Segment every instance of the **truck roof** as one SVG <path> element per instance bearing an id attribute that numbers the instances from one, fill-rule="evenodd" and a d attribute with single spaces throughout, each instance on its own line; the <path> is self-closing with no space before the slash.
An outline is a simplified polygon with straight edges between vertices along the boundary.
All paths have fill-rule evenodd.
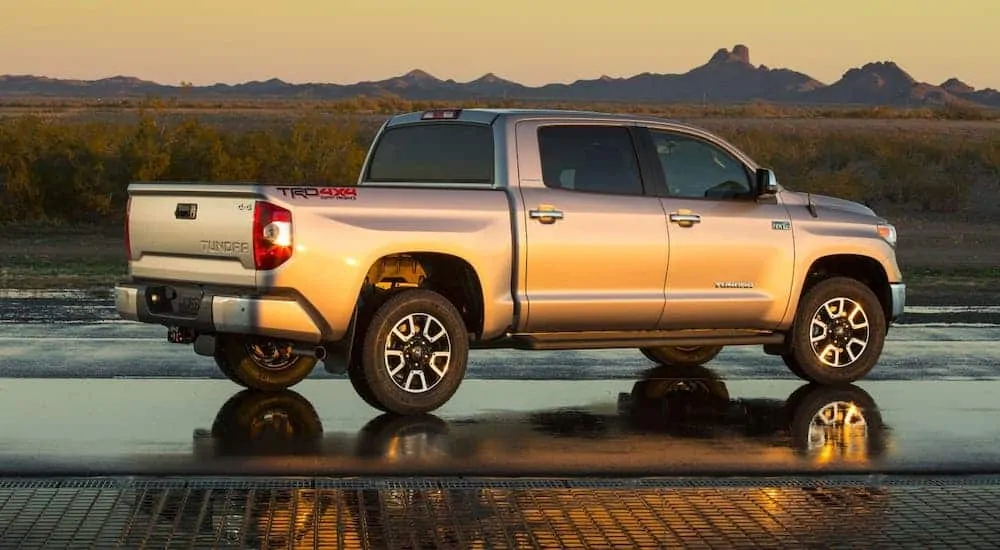
<path id="1" fill-rule="evenodd" d="M 458 117 L 440 117 L 436 119 L 456 120 L 491 124 L 499 118 L 506 118 L 523 119 L 545 117 L 568 119 L 610 120 L 636 122 L 650 122 L 701 131 L 701 128 L 675 120 L 652 116 L 626 113 L 613 113 L 593 111 L 561 109 L 499 108 L 456 108 L 435 109 L 398 114 L 389 119 L 387 127 L 419 122 L 423 120 L 425 115 L 433 113 L 458 112 Z"/>

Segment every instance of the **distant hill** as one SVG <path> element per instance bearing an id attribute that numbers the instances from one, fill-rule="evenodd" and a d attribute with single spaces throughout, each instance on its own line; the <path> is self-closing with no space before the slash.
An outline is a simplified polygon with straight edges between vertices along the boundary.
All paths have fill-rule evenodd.
<path id="1" fill-rule="evenodd" d="M 126 76 L 116 76 L 92 81 L 59 79 L 26 75 L 0 75 L 0 97 L 101 98 L 108 99 L 149 96 L 203 98 L 236 98 L 341 99 L 360 96 L 428 100 L 503 99 L 573 101 L 690 102 L 732 103 L 755 101 L 802 103 L 912 106 L 962 105 L 1000 107 L 1000 92 L 992 89 L 976 90 L 954 77 L 939 85 L 919 82 L 892 61 L 873 62 L 847 71 L 840 80 L 828 85 L 795 70 L 752 65 L 749 48 L 739 44 L 731 50 L 719 49 L 705 63 L 682 74 L 644 73 L 626 78 L 601 77 L 567 84 L 549 84 L 537 87 L 525 86 L 490 73 L 469 82 L 442 80 L 420 69 L 380 81 L 366 81 L 348 85 L 325 83 L 291 84 L 278 79 L 206 86 L 168 85 Z"/>
<path id="2" fill-rule="evenodd" d="M 972 103 L 971 96 L 974 90 L 954 79 L 949 81 L 947 87 L 919 82 L 895 63 L 888 61 L 869 63 L 859 68 L 853 68 L 846 72 L 840 80 L 830 85 L 817 88 L 805 94 L 806 101 L 821 103 L 897 105 L 943 105 Z"/>
<path id="3" fill-rule="evenodd" d="M 974 103 L 1000 108 L 1000 91 L 989 88 L 978 90 L 956 78 L 951 78 L 940 85 L 940 87 L 955 96 Z"/>

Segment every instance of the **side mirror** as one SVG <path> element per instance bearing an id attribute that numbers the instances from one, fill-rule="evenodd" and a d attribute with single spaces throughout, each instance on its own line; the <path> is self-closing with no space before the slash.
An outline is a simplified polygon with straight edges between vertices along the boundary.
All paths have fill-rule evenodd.
<path id="1" fill-rule="evenodd" d="M 778 191 L 778 182 L 775 173 L 771 170 L 767 168 L 759 168 L 756 172 L 756 191 L 758 196 L 767 195 L 775 195 Z"/>

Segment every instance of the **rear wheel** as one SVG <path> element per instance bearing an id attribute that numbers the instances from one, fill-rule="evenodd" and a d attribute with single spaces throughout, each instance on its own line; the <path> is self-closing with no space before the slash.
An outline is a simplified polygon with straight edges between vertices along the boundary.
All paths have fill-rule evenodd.
<path id="1" fill-rule="evenodd" d="M 235 371 L 226 359 L 225 355 L 221 351 L 217 351 L 214 357 L 215 362 L 220 371 L 231 381 L 241 386 L 248 387 L 236 374 Z"/>
<path id="2" fill-rule="evenodd" d="M 317 363 L 317 359 L 312 357 L 292 355 L 292 343 L 259 337 L 228 335 L 219 339 L 219 348 L 216 354 L 216 362 L 222 372 L 238 383 L 248 388 L 264 391 L 279 391 L 298 384 L 310 374 Z"/>
<path id="3" fill-rule="evenodd" d="M 377 407 L 394 414 L 410 415 L 430 412 L 445 404 L 457 390 L 465 374 L 469 348 L 469 336 L 463 320 L 454 305 L 438 293 L 422 289 L 402 291 L 379 307 L 368 326 L 362 348 L 361 371 L 358 375 L 358 383 L 371 392 L 370 397 L 377 403 Z"/>
<path id="4" fill-rule="evenodd" d="M 804 379 L 824 385 L 847 384 L 862 378 L 873 368 L 881 355 L 886 334 L 886 318 L 880 303 L 872 290 L 859 281 L 844 277 L 833 277 L 819 282 L 803 296 L 795 319 L 790 357 L 784 358 L 786 365 Z M 797 373 L 792 367 L 798 367 L 802 374 Z"/>
<path id="5" fill-rule="evenodd" d="M 376 398 L 366 377 L 363 368 L 359 365 L 352 365 L 348 371 L 348 376 L 353 388 L 366 404 L 382 412 L 388 412 L 385 406 Z"/>
<path id="6" fill-rule="evenodd" d="M 652 348 L 640 348 L 641 353 L 650 360 L 666 366 L 685 367 L 693 367 L 700 366 L 714 359 L 722 350 L 723 346 L 663 346 Z"/>

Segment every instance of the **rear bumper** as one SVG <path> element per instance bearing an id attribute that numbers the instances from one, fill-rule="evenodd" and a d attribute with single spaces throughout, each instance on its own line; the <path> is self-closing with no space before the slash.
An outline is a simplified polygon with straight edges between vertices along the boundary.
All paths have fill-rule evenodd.
<path id="1" fill-rule="evenodd" d="M 890 283 L 891 309 L 890 322 L 896 321 L 904 313 L 906 298 L 906 285 L 903 283 Z"/>
<path id="2" fill-rule="evenodd" d="M 279 296 L 261 296 L 236 292 L 218 292 L 197 286 L 176 286 L 154 283 L 119 283 L 114 290 L 116 310 L 123 319 L 139 322 L 189 328 L 201 333 L 213 334 L 222 333 L 259 335 L 318 344 L 322 338 L 322 332 L 305 307 L 294 298 Z"/>

